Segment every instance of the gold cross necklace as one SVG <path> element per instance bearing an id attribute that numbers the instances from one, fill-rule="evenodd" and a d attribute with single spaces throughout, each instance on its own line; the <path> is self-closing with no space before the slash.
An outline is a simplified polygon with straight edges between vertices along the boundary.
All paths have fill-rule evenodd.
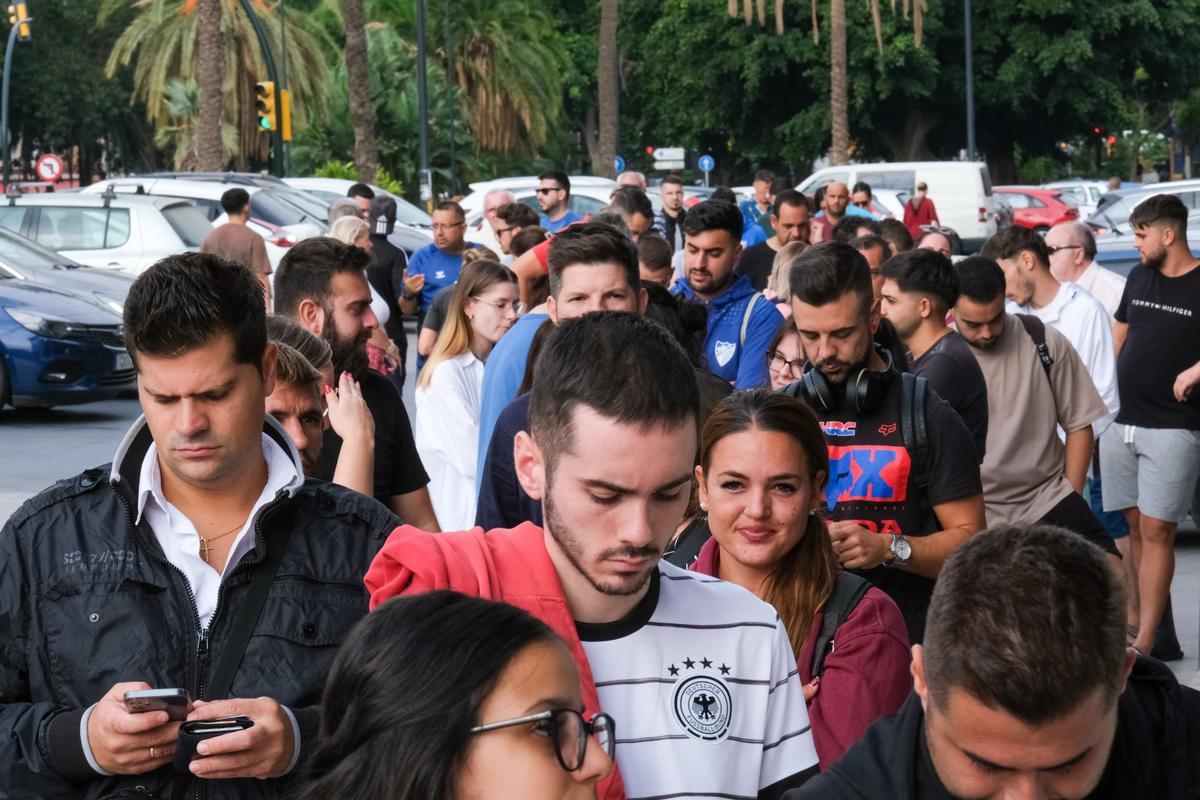
<path id="1" fill-rule="evenodd" d="M 198 534 L 200 542 L 200 553 L 203 559 L 207 561 L 209 555 L 214 548 L 210 544 L 241 529 L 245 524 L 245 520 L 233 528 L 216 536 L 208 538 Z"/>

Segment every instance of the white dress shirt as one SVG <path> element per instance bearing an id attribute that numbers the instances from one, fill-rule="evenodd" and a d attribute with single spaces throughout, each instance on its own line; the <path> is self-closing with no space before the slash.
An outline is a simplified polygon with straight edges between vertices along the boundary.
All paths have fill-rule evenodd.
<path id="1" fill-rule="evenodd" d="M 1119 410 L 1116 369 L 1116 358 L 1110 318 L 1103 305 L 1095 298 L 1075 284 L 1063 283 L 1052 301 L 1038 310 L 1031 305 L 1017 307 L 1018 312 L 1035 316 L 1064 335 L 1076 350 L 1093 381 L 1109 413 L 1093 423 L 1094 436 L 1098 439 L 1115 418 Z"/>
<path id="2" fill-rule="evenodd" d="M 1101 303 L 1106 310 L 1112 322 L 1115 318 L 1115 312 L 1119 304 L 1125 288 L 1126 278 L 1112 271 L 1102 267 L 1093 261 L 1089 265 L 1074 283 Z"/>
<path id="3" fill-rule="evenodd" d="M 443 531 L 467 530 L 475 526 L 477 467 L 482 385 L 485 364 L 468 351 L 438 364 L 427 387 L 418 387 L 415 393 L 416 408 L 415 441 L 418 453 L 430 479 L 428 489 L 435 514 Z"/>
<path id="4" fill-rule="evenodd" d="M 152 443 L 143 461 L 140 474 L 136 521 L 146 520 L 168 561 L 182 572 L 187 579 L 195 599 L 201 629 L 206 630 L 216 609 L 219 590 L 223 579 L 254 546 L 253 524 L 261 508 L 274 499 L 278 492 L 298 487 L 304 482 L 292 459 L 274 440 L 263 433 L 262 447 L 267 466 L 268 476 L 263 490 L 242 527 L 236 534 L 223 570 L 218 572 L 201 557 L 199 536 L 195 524 L 164 498 L 156 444 Z"/>

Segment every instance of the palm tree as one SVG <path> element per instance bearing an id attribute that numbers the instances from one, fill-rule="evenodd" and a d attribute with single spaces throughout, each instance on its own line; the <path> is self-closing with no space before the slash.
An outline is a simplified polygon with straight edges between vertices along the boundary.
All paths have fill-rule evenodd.
<path id="1" fill-rule="evenodd" d="M 618 60 L 617 34 L 619 15 L 619 0 L 601 0 L 597 63 L 598 105 L 598 146 L 592 153 L 592 170 L 595 175 L 615 177 L 615 163 L 619 119 Z"/>
<path id="2" fill-rule="evenodd" d="M 828 159 L 832 165 L 846 164 L 849 159 L 849 117 L 848 88 L 849 84 L 845 8 L 845 0 L 830 0 L 831 74 L 831 146 Z M 921 47 L 923 39 L 923 17 L 929 0 L 902 0 L 902 13 L 905 19 L 912 15 L 915 46 Z M 881 9 L 879 0 L 867 0 L 871 12 L 877 47 L 881 55 L 883 51 Z M 756 2 L 759 25 L 766 25 L 765 0 L 742 0 L 746 24 L 751 24 L 754 18 L 752 3 Z M 814 44 L 819 44 L 818 0 L 811 0 L 812 30 Z M 774 0 L 776 30 L 779 35 L 784 32 L 783 0 Z M 728 0 L 728 14 L 733 17 L 738 16 L 737 0 Z M 896 11 L 896 0 L 891 0 L 892 12 Z"/>
<path id="3" fill-rule="evenodd" d="M 199 28 L 198 0 L 103 0 L 97 17 L 102 24 L 117 8 L 132 4 L 139 12 L 116 40 L 105 69 L 110 78 L 119 68 L 133 63 L 133 101 L 142 100 L 146 104 L 147 118 L 155 128 L 172 125 L 164 103 L 167 84 L 173 79 L 198 81 L 200 64 L 197 49 Z M 242 11 L 238 0 L 219 0 L 224 41 L 223 118 L 235 126 L 238 142 L 237 165 L 245 170 L 250 154 L 264 155 L 268 144 L 257 127 L 254 84 L 267 77 L 258 43 L 248 17 Z M 287 47 L 288 81 L 293 100 L 294 127 L 301 126 L 308 115 L 321 109 L 330 79 L 323 51 L 336 48 L 306 15 L 293 14 L 288 16 Z M 268 6 L 265 0 L 251 0 L 266 30 L 270 44 L 279 59 L 283 49 L 275 6 Z"/>
<path id="4" fill-rule="evenodd" d="M 342 11 L 345 33 L 345 60 L 355 139 L 354 160 L 360 181 L 369 182 L 374 179 L 377 162 L 377 153 L 375 141 L 375 118 L 368 77 L 368 51 L 364 21 L 362 0 L 341 0 Z"/>
<path id="5" fill-rule="evenodd" d="M 201 91 L 194 81 L 171 79 L 164 87 L 163 111 L 169 121 L 168 125 L 156 128 L 154 135 L 154 145 L 159 148 L 173 147 L 173 165 L 176 170 L 182 171 L 204 169 L 199 156 L 200 140 L 210 133 L 201 129 Z M 226 158 L 233 155 L 237 146 L 237 133 L 235 128 L 227 123 L 221 123 L 217 140 L 220 150 L 218 154 L 219 163 L 223 163 Z"/>
<path id="6" fill-rule="evenodd" d="M 197 51 L 197 82 L 199 86 L 199 110 L 196 141 L 196 165 L 199 170 L 220 170 L 224 163 L 221 132 L 223 112 L 223 100 L 221 94 L 224 75 L 224 61 L 222 57 L 221 12 L 220 0 L 199 0 Z"/>

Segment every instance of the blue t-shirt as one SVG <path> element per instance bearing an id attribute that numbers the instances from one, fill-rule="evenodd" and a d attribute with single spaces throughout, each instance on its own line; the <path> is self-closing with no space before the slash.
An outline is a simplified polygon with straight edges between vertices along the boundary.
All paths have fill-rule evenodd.
<path id="1" fill-rule="evenodd" d="M 770 214 L 773 210 L 773 206 L 769 203 L 765 212 L 758 207 L 755 199 L 752 198 L 739 203 L 738 207 L 742 214 L 747 228 L 751 225 L 756 225 L 759 217 L 764 213 Z"/>
<path id="2" fill-rule="evenodd" d="M 558 220 L 551 220 L 548 215 L 541 215 L 539 222 L 540 226 L 553 235 L 569 225 L 583 220 L 583 217 L 573 210 L 568 209 L 567 213 Z"/>
<path id="3" fill-rule="evenodd" d="M 410 277 L 421 273 L 426 277 L 419 303 L 419 311 L 423 314 L 427 311 L 435 296 L 440 290 L 455 283 L 458 279 L 462 262 L 462 254 L 447 254 L 439 250 L 435 244 L 429 244 L 414 253 L 409 263 L 408 272 Z"/>
<path id="4" fill-rule="evenodd" d="M 479 435 L 477 463 L 481 467 L 485 462 L 492 433 L 498 419 L 503 411 L 516 396 L 524 375 L 529 352 L 534 337 L 541 325 L 550 318 L 544 313 L 529 313 L 520 318 L 513 326 L 497 343 L 487 358 L 481 392 Z"/>

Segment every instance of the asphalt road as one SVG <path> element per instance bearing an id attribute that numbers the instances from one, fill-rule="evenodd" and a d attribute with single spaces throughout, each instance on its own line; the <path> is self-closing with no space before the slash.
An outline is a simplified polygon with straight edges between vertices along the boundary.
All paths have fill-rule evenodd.
<path id="1" fill-rule="evenodd" d="M 58 481 L 88 468 L 109 462 L 125 431 L 141 412 L 137 400 L 117 400 L 108 402 L 38 411 L 15 411 L 10 408 L 0 411 L 0 520 L 6 519 L 27 498 Z M 1177 549 L 1177 565 L 1172 594 L 1178 634 L 1185 654 L 1185 659 L 1171 665 L 1182 681 L 1200 689 L 1200 540 L 1200 536 L 1193 529 L 1180 537 Z M 412 410 L 411 375 L 404 399 Z"/>

